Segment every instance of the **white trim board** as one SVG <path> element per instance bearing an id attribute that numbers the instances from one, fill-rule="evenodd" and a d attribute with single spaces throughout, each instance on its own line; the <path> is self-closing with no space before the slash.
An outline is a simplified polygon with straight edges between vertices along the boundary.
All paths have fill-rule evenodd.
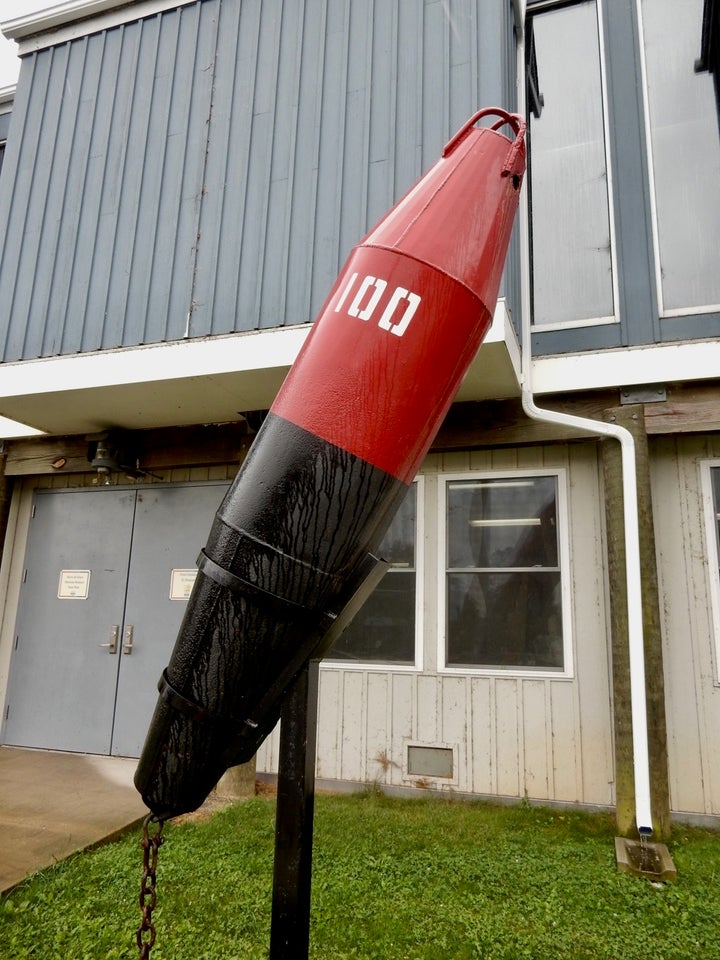
<path id="1" fill-rule="evenodd" d="M 7 38 L 17 42 L 20 56 L 136 20 L 195 2 L 195 0 L 145 0 L 123 4 L 121 0 L 68 0 L 40 11 L 9 20 L 0 22 L 0 29 Z"/>
<path id="2" fill-rule="evenodd" d="M 311 329 L 310 323 L 296 326 L 16 362 L 0 364 L 0 416 L 53 435 L 92 432 L 113 426 L 134 429 L 236 420 L 240 412 L 269 408 Z M 492 325 L 457 394 L 458 401 L 515 396 L 519 394 L 519 349 L 504 299 L 497 303 Z M 5 433 L 0 419 L 0 437 L 16 437 L 29 433 L 11 424 Z"/>
<path id="3" fill-rule="evenodd" d="M 685 381 L 716 380 L 720 372 L 720 339 L 614 349 L 566 355 L 535 357 L 532 364 L 532 390 L 536 395 L 645 384 Z"/>

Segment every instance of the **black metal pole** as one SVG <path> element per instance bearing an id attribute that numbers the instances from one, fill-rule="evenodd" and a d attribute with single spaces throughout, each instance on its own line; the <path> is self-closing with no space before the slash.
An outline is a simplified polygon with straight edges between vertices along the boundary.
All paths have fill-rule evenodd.
<path id="1" fill-rule="evenodd" d="M 315 770 L 319 661 L 315 660 L 306 664 L 283 704 L 281 718 L 271 928 L 269 960 L 308 960 L 309 942 Z"/>

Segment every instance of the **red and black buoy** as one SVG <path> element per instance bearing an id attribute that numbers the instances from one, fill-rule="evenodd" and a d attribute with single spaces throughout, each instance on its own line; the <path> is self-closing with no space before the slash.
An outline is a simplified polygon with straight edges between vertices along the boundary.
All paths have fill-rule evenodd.
<path id="1" fill-rule="evenodd" d="M 171 659 L 159 683 L 160 694 L 134 781 L 151 811 L 161 820 L 198 807 L 227 767 L 250 759 L 277 721 L 284 695 L 306 662 L 325 653 L 330 625 L 375 565 L 374 554 L 428 449 L 491 322 L 525 168 L 524 119 L 496 108 L 477 112 L 446 146 L 439 161 L 352 251 L 215 518 Z M 491 127 L 475 127 L 483 117 L 497 118 Z M 509 126 L 513 140 L 498 131 Z"/>

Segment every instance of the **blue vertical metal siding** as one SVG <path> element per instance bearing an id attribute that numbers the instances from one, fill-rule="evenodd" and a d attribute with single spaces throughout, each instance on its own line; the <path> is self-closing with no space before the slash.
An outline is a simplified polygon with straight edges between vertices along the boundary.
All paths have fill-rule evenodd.
<path id="1" fill-rule="evenodd" d="M 31 54 L 23 64 L 0 189 L 0 221 L 6 228 L 0 251 L 0 356 L 7 361 L 303 323 L 316 315 L 349 249 L 437 157 L 454 130 L 481 104 L 507 103 L 514 64 L 507 61 L 510 2 L 386 0 L 203 0 Z"/>

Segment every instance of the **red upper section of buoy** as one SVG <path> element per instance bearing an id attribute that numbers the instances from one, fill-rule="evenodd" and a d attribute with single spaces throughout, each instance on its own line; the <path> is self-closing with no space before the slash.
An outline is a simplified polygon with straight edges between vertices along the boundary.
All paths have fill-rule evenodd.
<path id="1" fill-rule="evenodd" d="M 476 113 L 447 145 L 440 160 L 352 251 L 304 346 L 271 408 L 274 413 L 408 483 L 413 479 L 492 320 L 525 165 L 524 120 L 494 108 Z M 474 123 L 488 114 L 499 118 L 492 128 L 477 128 Z M 514 130 L 514 141 L 497 131 L 506 124 Z"/>

